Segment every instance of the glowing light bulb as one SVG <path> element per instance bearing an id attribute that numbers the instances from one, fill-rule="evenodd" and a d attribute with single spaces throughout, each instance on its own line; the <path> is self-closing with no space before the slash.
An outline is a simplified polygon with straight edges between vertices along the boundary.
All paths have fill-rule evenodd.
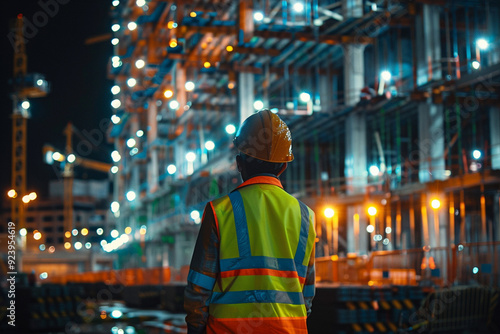
<path id="1" fill-rule="evenodd" d="M 253 16 L 254 20 L 259 22 L 263 20 L 264 18 L 264 16 L 262 12 L 256 11 L 258 12 L 254 12 Z"/>
<path id="2" fill-rule="evenodd" d="M 324 210 L 324 214 L 326 218 L 332 218 L 334 215 L 334 210 L 331 208 L 327 208 Z"/>
<path id="3" fill-rule="evenodd" d="M 145 61 L 141 59 L 138 59 L 135 63 L 136 68 L 141 69 L 145 66 Z"/>
<path id="4" fill-rule="evenodd" d="M 195 84 L 191 81 L 189 81 L 185 83 L 185 87 L 186 91 L 188 91 L 189 92 L 194 90 L 195 86 Z"/>
<path id="5" fill-rule="evenodd" d="M 134 22 L 129 22 L 127 26 L 129 30 L 133 31 L 134 30 L 137 28 L 137 24 Z"/>

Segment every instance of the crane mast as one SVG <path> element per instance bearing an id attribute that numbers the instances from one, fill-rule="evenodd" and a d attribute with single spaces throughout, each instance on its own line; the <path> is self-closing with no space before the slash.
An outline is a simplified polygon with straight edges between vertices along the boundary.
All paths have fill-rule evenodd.
<path id="1" fill-rule="evenodd" d="M 23 15 L 19 13 L 12 27 L 15 37 L 14 41 L 13 78 L 12 82 L 13 86 L 12 101 L 13 99 L 12 128 L 12 188 L 15 192 L 11 203 L 11 215 L 12 219 L 20 229 L 25 227 L 25 205 L 22 201 L 22 197 L 26 194 L 27 136 L 27 120 L 30 116 L 28 98 L 36 98 L 46 96 L 49 90 L 49 85 L 42 75 L 34 73 L 29 75 L 27 72 L 27 59 L 25 41 L 23 33 L 24 26 L 23 21 Z"/>

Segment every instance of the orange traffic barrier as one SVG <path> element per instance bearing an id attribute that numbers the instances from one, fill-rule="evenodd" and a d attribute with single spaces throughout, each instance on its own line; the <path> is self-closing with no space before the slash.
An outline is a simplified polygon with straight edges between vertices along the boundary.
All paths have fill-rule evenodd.
<path id="1" fill-rule="evenodd" d="M 113 285 L 120 284 L 125 286 L 144 285 L 157 285 L 170 283 L 172 279 L 172 272 L 170 267 L 156 267 L 152 268 L 130 268 L 118 270 L 108 270 L 93 272 L 74 273 L 63 275 L 51 276 L 44 282 L 57 284 L 78 283 L 103 283 L 109 285 Z M 185 266 L 178 272 L 177 276 L 178 280 L 186 280 L 189 271 L 189 267 Z"/>

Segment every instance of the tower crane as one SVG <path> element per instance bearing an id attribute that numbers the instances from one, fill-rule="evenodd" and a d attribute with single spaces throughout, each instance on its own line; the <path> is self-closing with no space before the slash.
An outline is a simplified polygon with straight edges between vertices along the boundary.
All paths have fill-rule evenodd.
<path id="1" fill-rule="evenodd" d="M 64 131 L 66 138 L 66 142 L 64 154 L 57 150 L 52 145 L 45 144 L 43 148 L 43 153 L 46 158 L 46 162 L 50 164 L 55 160 L 61 163 L 64 189 L 63 195 L 64 231 L 71 231 L 73 228 L 73 191 L 74 169 L 75 166 L 79 166 L 88 169 L 99 171 L 107 174 L 113 166 L 112 164 L 102 162 L 78 156 L 74 154 L 72 146 L 73 141 L 72 139 L 74 131 L 78 131 L 70 121 Z"/>
<path id="2" fill-rule="evenodd" d="M 19 14 L 12 25 L 11 29 L 14 33 L 14 43 L 13 80 L 12 78 L 13 91 L 12 95 L 13 105 L 12 122 L 13 120 L 12 135 L 12 188 L 9 192 L 9 197 L 12 197 L 11 206 L 11 220 L 16 223 L 18 229 L 25 228 L 25 210 L 24 203 L 20 200 L 26 193 L 26 182 L 27 120 L 30 116 L 30 107 L 29 98 L 38 98 L 46 96 L 49 91 L 49 85 L 42 74 L 34 73 L 27 74 L 27 59 L 25 41 L 23 34 L 24 25 L 23 22 L 23 15 Z"/>

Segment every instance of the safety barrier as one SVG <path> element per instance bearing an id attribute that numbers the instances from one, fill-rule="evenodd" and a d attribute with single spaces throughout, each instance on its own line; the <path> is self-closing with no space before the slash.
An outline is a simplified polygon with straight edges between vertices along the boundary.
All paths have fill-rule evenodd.
<path id="1" fill-rule="evenodd" d="M 153 268 L 130 268 L 118 270 L 114 270 L 78 273 L 49 277 L 45 282 L 63 284 L 70 283 L 103 283 L 109 285 L 116 285 L 118 284 L 126 286 L 147 285 L 161 285 L 170 283 L 172 279 L 172 270 L 168 267 L 155 267 Z M 177 274 L 175 278 L 183 279 L 183 275 Z"/>
<path id="2" fill-rule="evenodd" d="M 331 286 L 319 284 L 314 302 L 311 315 L 308 320 L 309 333 L 395 333 L 401 328 L 410 327 L 410 315 L 416 312 L 418 306 L 425 297 L 421 287 L 407 286 L 394 286 L 390 287 L 372 286 Z"/>
<path id="3" fill-rule="evenodd" d="M 450 286 L 452 284 L 466 284 L 477 283 L 492 287 L 500 287 L 500 242 L 482 242 L 480 243 L 466 243 L 445 247 L 426 247 L 414 249 L 387 251 L 374 251 L 368 256 L 349 256 L 345 258 L 340 258 L 336 256 L 317 258 L 316 263 L 317 282 L 331 282 L 376 285 L 392 284 L 409 285 L 424 285 L 438 287 Z"/>
<path id="4" fill-rule="evenodd" d="M 66 286 L 54 284 L 48 284 L 41 286 L 19 286 L 16 290 L 16 300 L 20 306 L 16 310 L 16 328 L 18 333 L 27 333 L 43 331 L 63 331 L 68 323 L 81 323 L 82 319 L 80 310 L 83 299 L 83 289 L 75 286 Z M 9 332 L 9 326 L 3 327 L 7 323 L 0 322 L 0 332 Z"/>
<path id="5" fill-rule="evenodd" d="M 406 332 L 412 333 L 500 333 L 500 313 L 499 300 L 500 290 L 481 286 L 460 286 L 451 288 L 441 289 L 429 294 L 412 318 L 411 325 Z"/>

